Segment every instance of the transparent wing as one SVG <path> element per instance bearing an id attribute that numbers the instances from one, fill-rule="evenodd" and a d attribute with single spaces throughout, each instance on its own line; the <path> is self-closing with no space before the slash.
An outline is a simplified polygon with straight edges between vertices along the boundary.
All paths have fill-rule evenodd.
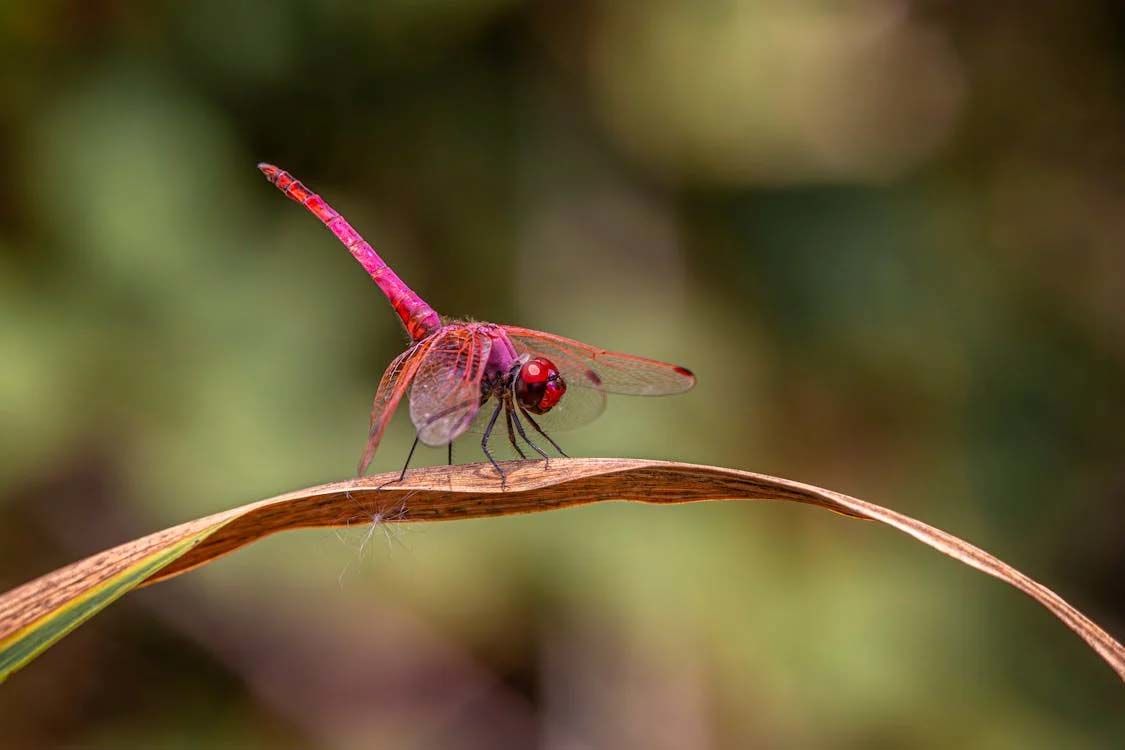
<path id="1" fill-rule="evenodd" d="M 606 403 L 605 392 L 598 387 L 575 388 L 569 388 L 557 404 L 544 415 L 529 415 L 543 430 L 549 433 L 577 428 L 594 420 L 604 411 Z M 497 403 L 496 399 L 491 399 L 480 408 L 467 431 L 482 435 Z M 534 440 L 538 435 L 529 421 L 529 416 L 514 407 L 529 437 Z M 493 430 L 494 436 L 506 435 L 506 418 L 502 411 Z"/>
<path id="2" fill-rule="evenodd" d="M 423 357 L 413 382 L 410 400 L 410 415 L 422 442 L 432 446 L 440 446 L 448 443 L 467 430 L 480 408 L 481 382 L 490 353 L 492 341 L 490 337 L 470 327 L 453 326 L 444 329 L 434 336 L 434 341 Z"/>
<path id="3" fill-rule="evenodd" d="M 555 406 L 543 415 L 532 415 L 518 411 L 520 418 L 528 429 L 528 435 L 534 439 L 536 432 L 531 425 L 532 421 L 549 434 L 553 432 L 571 430 L 589 423 L 602 414 L 606 405 L 606 394 L 601 388 L 595 387 L 569 388 L 570 382 L 564 372 L 563 376 L 568 385 L 567 391 Z"/>
<path id="4" fill-rule="evenodd" d="M 379 445 L 383 434 L 401 399 L 410 385 L 425 355 L 432 343 L 432 339 L 426 339 L 406 350 L 393 360 L 382 376 L 372 404 L 371 417 L 368 440 L 358 466 L 358 474 L 363 476 Z"/>
<path id="5" fill-rule="evenodd" d="M 454 455 L 454 462 L 477 460 L 484 460 L 484 455 L 479 446 L 486 426 L 498 403 L 496 399 L 490 399 L 480 408 L 469 429 L 455 444 Z M 489 450 L 498 461 L 513 460 L 530 457 L 537 458 L 538 454 L 521 440 L 513 427 L 512 435 L 516 438 L 515 442 L 523 452 L 522 457 L 509 440 L 505 415 L 502 409 L 496 421 L 489 444 Z M 537 439 L 538 435 L 524 422 L 525 432 L 533 439 Z M 544 440 L 538 439 L 537 444 L 549 451 L 550 445 Z"/>
<path id="6" fill-rule="evenodd" d="M 502 326 L 520 353 L 540 354 L 553 361 L 560 371 L 568 387 L 575 386 L 587 389 L 597 389 L 612 393 L 653 396 L 683 393 L 695 385 L 695 376 L 685 368 L 652 359 L 601 349 L 557 335 L 511 326 Z M 572 396 L 569 390 L 563 398 L 564 402 Z"/>

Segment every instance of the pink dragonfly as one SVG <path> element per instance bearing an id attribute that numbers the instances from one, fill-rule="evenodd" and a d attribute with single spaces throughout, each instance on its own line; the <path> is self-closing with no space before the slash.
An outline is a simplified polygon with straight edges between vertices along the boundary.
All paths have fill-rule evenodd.
<path id="1" fill-rule="evenodd" d="M 371 276 L 400 318 L 411 340 L 409 347 L 394 359 L 383 375 L 373 402 L 368 440 L 357 470 L 364 474 L 401 399 L 410 391 L 409 410 L 417 435 L 399 479 L 403 477 L 419 440 L 430 446 L 448 445 L 452 459 L 452 441 L 477 426 L 483 433 L 480 447 L 503 481 L 506 475 L 488 447 L 492 431 L 503 413 L 508 440 L 520 457 L 528 458 L 516 437 L 546 460 L 548 455 L 529 438 L 523 422 L 565 457 L 564 453 L 547 431 L 579 426 L 597 417 L 604 408 L 605 394 L 666 395 L 688 391 L 696 381 L 688 369 L 659 361 L 605 350 L 549 333 L 512 326 L 480 322 L 442 319 L 430 306 L 411 290 L 339 213 L 290 174 L 271 164 L 257 165 L 270 182 L 321 220 Z M 493 399 L 496 406 L 483 409 Z"/>

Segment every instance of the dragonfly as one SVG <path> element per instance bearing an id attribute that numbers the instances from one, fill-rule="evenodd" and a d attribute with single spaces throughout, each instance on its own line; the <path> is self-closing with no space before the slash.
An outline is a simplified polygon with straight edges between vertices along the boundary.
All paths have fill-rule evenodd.
<path id="1" fill-rule="evenodd" d="M 502 417 L 510 445 L 522 459 L 528 459 L 525 447 L 549 462 L 549 455 L 535 440 L 543 440 L 563 457 L 567 456 L 550 433 L 587 424 L 603 412 L 607 393 L 652 396 L 678 394 L 693 388 L 696 376 L 684 367 L 629 354 L 606 350 L 550 333 L 509 325 L 443 318 L 394 272 L 339 212 L 286 171 L 265 162 L 257 165 L 268 181 L 319 219 L 359 262 L 385 296 L 411 339 L 408 347 L 391 362 L 381 378 L 372 405 L 367 442 L 357 468 L 364 475 L 399 404 L 409 394 L 409 414 L 417 433 L 399 479 L 403 479 L 419 441 L 433 447 L 448 446 L 452 464 L 452 442 L 471 430 L 481 432 L 481 449 L 503 483 L 507 475 L 490 448 L 491 435 Z"/>

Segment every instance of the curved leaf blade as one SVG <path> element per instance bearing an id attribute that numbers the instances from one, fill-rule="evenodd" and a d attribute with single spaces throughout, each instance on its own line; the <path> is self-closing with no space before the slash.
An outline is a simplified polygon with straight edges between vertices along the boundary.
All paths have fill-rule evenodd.
<path id="1" fill-rule="evenodd" d="M 112 574 L 104 580 L 82 588 L 76 595 L 62 600 L 57 607 L 0 638 L 0 683 L 74 629 L 116 600 L 180 557 L 218 527 L 212 527 L 150 552 L 134 562 L 113 569 Z"/>
<path id="2" fill-rule="evenodd" d="M 478 518 L 536 512 L 611 500 L 667 504 L 720 500 L 777 500 L 813 504 L 845 516 L 881 522 L 906 534 L 952 558 L 1011 585 L 1044 606 L 1086 642 L 1125 680 L 1125 646 L 1048 588 L 977 547 L 915 519 L 853 497 L 790 480 L 738 470 L 670 462 L 624 459 L 555 459 L 547 469 L 539 462 L 514 462 L 507 465 L 508 479 L 503 489 L 489 464 L 474 464 L 413 470 L 401 483 L 391 473 L 319 486 L 268 499 L 176 526 L 77 562 L 0 596 L 0 682 L 74 628 L 132 588 L 165 580 L 203 565 L 268 535 L 289 529 L 345 525 L 358 504 L 384 514 L 387 522 L 414 522 Z"/>

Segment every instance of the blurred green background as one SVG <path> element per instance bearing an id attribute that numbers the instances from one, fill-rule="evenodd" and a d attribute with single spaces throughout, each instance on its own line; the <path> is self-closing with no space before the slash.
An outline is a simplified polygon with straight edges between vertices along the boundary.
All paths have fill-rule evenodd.
<path id="1" fill-rule="evenodd" d="M 404 344 L 398 324 L 370 280 L 315 220 L 264 182 L 254 163 L 272 160 L 327 196 L 440 312 L 523 325 L 691 366 L 700 385 L 682 398 L 615 400 L 597 424 L 559 437 L 572 454 L 671 458 L 771 472 L 883 503 L 970 539 L 1051 586 L 1119 637 L 1125 632 L 1125 14 L 1120 3 L 727 1 L 581 2 L 132 2 L 0 4 L 0 584 L 5 589 L 135 535 L 279 492 L 350 476 L 365 438 L 370 400 L 383 368 Z M 284 534 L 176 581 L 134 594 L 75 632 L 0 689 L 0 726 L 10 747 L 873 748 L 1102 748 L 1125 739 L 1120 681 L 1081 641 L 1030 600 L 891 531 L 802 506 L 722 503 L 674 508 L 610 505 L 521 518 L 368 531 L 368 509 L 358 507 L 348 529 Z M 397 470 L 413 434 L 400 413 L 373 467 Z"/>

